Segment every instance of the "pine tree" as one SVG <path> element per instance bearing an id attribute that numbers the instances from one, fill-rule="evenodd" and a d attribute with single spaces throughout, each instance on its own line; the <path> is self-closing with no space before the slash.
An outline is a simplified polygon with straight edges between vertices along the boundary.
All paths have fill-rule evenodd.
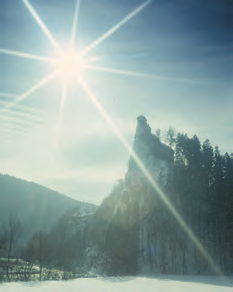
<path id="1" fill-rule="evenodd" d="M 173 148 L 175 144 L 176 140 L 175 135 L 176 137 L 176 134 L 175 130 L 171 127 L 170 126 L 167 132 L 166 131 L 165 142 L 168 143 L 169 147 Z"/>

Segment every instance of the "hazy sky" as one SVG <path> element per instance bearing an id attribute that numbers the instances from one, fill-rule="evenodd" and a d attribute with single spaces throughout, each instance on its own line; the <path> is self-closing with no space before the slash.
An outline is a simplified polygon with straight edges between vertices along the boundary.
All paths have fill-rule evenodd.
<path id="1" fill-rule="evenodd" d="M 158 128 L 165 131 L 170 125 L 179 131 L 187 132 L 190 136 L 197 134 L 201 141 L 209 138 L 213 146 L 218 145 L 223 152 L 233 153 L 233 2 L 229 0 L 157 0 L 152 1 L 134 0 L 81 0 L 79 5 L 74 44 L 77 51 L 81 52 L 96 40 L 96 44 L 85 56 L 93 67 L 102 69 L 102 71 L 82 69 L 79 73 L 113 122 L 131 146 L 136 126 L 136 117 L 141 114 L 145 115 L 153 131 Z M 53 42 L 57 42 L 63 51 L 67 51 L 70 43 L 76 0 L 0 0 L 0 169 L 0 173 L 7 173 L 28 180 L 32 180 L 77 199 L 99 204 L 110 192 L 116 180 L 124 176 L 129 158 L 128 152 L 91 99 L 87 95 L 79 82 L 69 81 L 63 109 L 61 107 L 63 77 L 58 76 L 39 88 L 40 82 L 57 68 L 53 63 L 18 56 L 16 52 L 51 58 L 59 56 Z M 133 76 L 132 72 L 140 73 Z"/>

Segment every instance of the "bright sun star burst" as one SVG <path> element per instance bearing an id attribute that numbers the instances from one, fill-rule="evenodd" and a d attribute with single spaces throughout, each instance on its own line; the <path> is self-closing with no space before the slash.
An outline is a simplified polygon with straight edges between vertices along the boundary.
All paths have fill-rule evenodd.
<path id="1" fill-rule="evenodd" d="M 73 82 L 77 82 L 77 77 L 79 77 L 83 68 L 84 64 L 84 61 L 80 53 L 72 49 L 69 49 L 69 50 L 63 53 L 63 52 L 58 54 L 55 59 L 55 66 L 57 71 L 60 76 L 61 80 L 66 82 L 67 83 Z"/>

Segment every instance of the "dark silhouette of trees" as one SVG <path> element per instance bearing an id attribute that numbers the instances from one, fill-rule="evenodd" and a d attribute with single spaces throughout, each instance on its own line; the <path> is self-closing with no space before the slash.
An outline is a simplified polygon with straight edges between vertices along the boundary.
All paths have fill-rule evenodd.
<path id="1" fill-rule="evenodd" d="M 170 201 L 211 258 L 222 273 L 229 273 L 233 271 L 233 155 L 226 154 L 222 155 L 218 147 L 213 148 L 207 138 L 202 145 L 196 134 L 190 139 L 186 133 L 175 133 L 171 127 L 167 133 L 165 142 L 174 149 L 174 164 L 164 185 L 164 179 L 159 175 L 157 182 L 164 194 Z M 115 209 L 110 206 L 108 210 L 114 210 L 115 214 L 111 219 L 108 230 L 105 245 L 105 258 L 108 263 L 108 269 L 117 273 L 128 273 L 132 272 L 123 260 L 124 253 L 131 255 L 138 260 L 133 264 L 148 265 L 153 270 L 165 273 L 195 273 L 199 274 L 208 273 L 214 273 L 213 266 L 178 223 L 156 191 L 152 189 L 146 177 L 137 177 L 138 172 L 133 172 L 130 183 L 125 180 L 115 196 L 118 200 L 114 204 Z M 133 149 L 137 152 L 143 148 L 150 139 L 143 136 L 140 147 Z M 135 249 L 135 241 L 137 241 L 137 252 L 129 253 Z M 120 255 L 121 259 L 115 260 L 115 255 Z M 129 237 L 133 229 L 135 230 L 134 236 Z M 133 217 L 135 224 L 129 225 Z M 140 152 L 140 157 L 144 160 L 144 155 Z M 131 167 L 134 165 L 131 158 Z M 118 205 L 122 206 L 120 211 Z M 147 136 L 152 134 L 147 132 Z"/>
<path id="2" fill-rule="evenodd" d="M 7 260 L 6 265 L 6 274 L 8 281 L 9 279 L 9 274 L 11 266 L 11 259 L 18 247 L 18 245 L 22 231 L 22 228 L 20 220 L 15 216 L 11 215 L 8 220 L 8 221 L 3 224 L 0 233 L 0 246 L 4 256 L 5 256 Z"/>

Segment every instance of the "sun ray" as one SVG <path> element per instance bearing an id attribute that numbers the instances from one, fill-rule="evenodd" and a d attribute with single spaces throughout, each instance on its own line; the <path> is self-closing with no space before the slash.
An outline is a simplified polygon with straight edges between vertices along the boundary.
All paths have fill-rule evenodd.
<path id="1" fill-rule="evenodd" d="M 67 97 L 67 84 L 66 82 L 62 82 L 62 96 L 60 105 L 59 116 L 62 114 L 64 107 L 65 102 Z"/>
<path id="2" fill-rule="evenodd" d="M 80 7 L 80 0 L 76 0 L 74 15 L 73 20 L 73 24 L 71 33 L 70 48 L 73 49 L 75 40 L 76 33 L 77 29 L 78 19 Z"/>
<path id="3" fill-rule="evenodd" d="M 51 58 L 35 55 L 21 52 L 17 51 L 15 51 L 7 49 L 0 48 L 0 54 L 5 54 L 17 57 L 25 58 L 30 59 L 37 61 L 49 62 L 50 63 L 54 62 L 55 61 Z"/>
<path id="4" fill-rule="evenodd" d="M 91 44 L 83 50 L 81 54 L 84 56 L 85 55 L 92 49 L 94 48 L 109 37 L 135 16 L 149 5 L 153 0 L 148 0 L 146 1 L 136 8 L 131 12 L 115 25 L 101 36 L 97 39 Z"/>
<path id="5" fill-rule="evenodd" d="M 54 141 L 53 146 L 53 153 L 51 157 L 51 161 L 54 162 L 58 153 L 61 142 L 62 134 L 61 136 L 62 131 L 63 121 L 63 115 L 64 105 L 66 100 L 68 88 L 68 86 L 66 82 L 62 82 L 62 90 L 61 101 L 59 109 L 57 124 L 54 132 L 54 136 L 52 140 Z"/>
<path id="6" fill-rule="evenodd" d="M 216 265 L 213 260 L 199 240 L 188 225 L 185 222 L 181 216 L 157 184 L 150 173 L 143 164 L 137 155 L 121 133 L 107 112 L 101 104 L 96 97 L 91 91 L 88 86 L 84 81 L 84 80 L 79 78 L 79 82 L 90 100 L 91 100 L 100 113 L 122 143 L 128 151 L 139 167 L 153 188 L 158 194 L 166 206 L 180 225 L 204 257 L 209 263 L 217 275 L 222 275 L 221 270 Z"/>
<path id="7" fill-rule="evenodd" d="M 6 110 L 12 107 L 19 102 L 26 98 L 40 88 L 46 84 L 58 75 L 58 71 L 54 72 L 43 79 L 38 83 L 28 90 L 23 94 L 21 95 L 16 99 L 7 105 L 2 109 L 0 111 Z"/>
<path id="8" fill-rule="evenodd" d="M 40 17 L 35 10 L 28 0 L 22 0 L 26 7 L 34 18 L 35 20 L 41 28 L 52 44 L 57 50 L 61 51 L 59 44 L 56 41 L 46 26 L 43 22 Z"/>
<path id="9" fill-rule="evenodd" d="M 167 77 L 159 75 L 144 73 L 132 71 L 128 71 L 116 69 L 105 67 L 96 66 L 90 65 L 85 64 L 84 68 L 95 71 L 99 71 L 109 73 L 115 74 L 128 76 L 131 77 L 135 77 L 151 79 L 155 79 L 163 81 L 178 82 L 194 84 L 213 85 L 215 85 L 216 84 L 208 82 L 197 80 L 187 79 L 183 78 L 179 78 Z"/>

